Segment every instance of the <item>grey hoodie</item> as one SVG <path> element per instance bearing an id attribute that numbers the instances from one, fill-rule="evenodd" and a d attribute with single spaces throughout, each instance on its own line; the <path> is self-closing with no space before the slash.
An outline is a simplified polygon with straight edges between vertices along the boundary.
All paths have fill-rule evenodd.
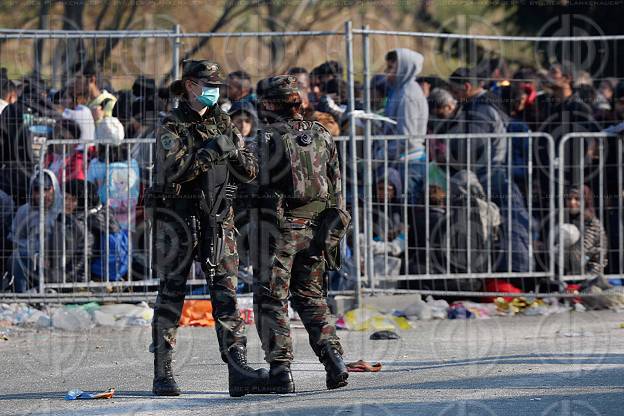
<path id="1" fill-rule="evenodd" d="M 35 173 L 30 180 L 29 201 L 19 207 L 17 211 L 11 227 L 9 238 L 15 245 L 18 250 L 20 255 L 30 257 L 39 253 L 39 205 L 32 205 L 32 189 L 39 189 L 39 175 Z M 49 237 L 52 231 L 56 221 L 63 208 L 63 199 L 58 182 L 55 175 L 49 170 L 44 169 L 43 172 L 46 176 L 45 180 L 50 183 L 54 190 L 54 201 L 50 209 L 45 212 L 45 223 L 44 228 L 45 236 Z"/>
<path id="2" fill-rule="evenodd" d="M 385 124 L 385 134 L 398 135 L 424 135 L 427 129 L 428 113 L 428 103 L 420 86 L 416 81 L 416 77 L 422 70 L 424 58 L 420 53 L 404 48 L 395 49 L 397 54 L 398 64 L 396 79 L 386 105 L 385 115 L 397 121 L 397 125 Z M 404 152 L 404 141 L 393 140 L 388 143 L 388 157 L 392 160 L 399 159 Z M 421 150 L 424 142 L 423 138 L 409 138 L 407 152 L 413 152 L 417 150 Z"/>

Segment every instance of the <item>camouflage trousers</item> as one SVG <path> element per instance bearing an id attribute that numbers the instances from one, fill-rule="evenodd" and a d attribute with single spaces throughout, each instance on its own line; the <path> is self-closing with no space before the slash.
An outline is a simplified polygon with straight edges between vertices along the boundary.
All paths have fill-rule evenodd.
<path id="1" fill-rule="evenodd" d="M 184 216 L 163 212 L 158 214 L 157 220 L 154 224 L 154 255 L 153 268 L 160 281 L 152 325 L 152 344 L 149 351 L 174 349 L 176 342 L 176 336 L 186 292 L 186 283 L 197 249 L 193 243 L 192 236 Z M 217 268 L 214 278 L 208 282 L 212 305 L 212 311 L 222 359 L 227 362 L 225 354 L 232 345 L 246 346 L 245 326 L 240 314 L 236 295 L 238 264 L 238 255 L 233 221 L 227 221 L 224 226 L 224 256 Z"/>
<path id="2" fill-rule="evenodd" d="M 292 340 L 288 312 L 289 294 L 293 309 L 298 313 L 308 333 L 310 345 L 319 358 L 326 347 L 333 347 L 342 353 L 342 349 L 336 334 L 335 324 L 331 318 L 326 300 L 325 283 L 325 261 L 313 245 L 314 227 L 298 227 L 291 223 L 289 228 L 281 227 L 281 234 L 276 243 L 275 252 L 271 273 L 259 274 L 259 279 L 254 282 L 254 311 L 257 328 L 267 362 L 291 362 L 293 358 Z"/>

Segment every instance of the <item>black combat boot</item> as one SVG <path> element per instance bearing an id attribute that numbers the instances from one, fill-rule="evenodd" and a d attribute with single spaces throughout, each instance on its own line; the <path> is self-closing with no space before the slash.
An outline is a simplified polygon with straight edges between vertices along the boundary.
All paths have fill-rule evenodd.
<path id="1" fill-rule="evenodd" d="M 326 371 L 326 385 L 329 390 L 343 387 L 347 385 L 348 371 L 341 355 L 334 347 L 327 347 L 322 354 L 321 359 Z"/>
<path id="2" fill-rule="evenodd" d="M 241 346 L 232 346 L 228 351 L 229 393 L 231 397 L 241 397 L 247 394 L 257 394 L 266 393 L 269 377 L 269 372 L 264 368 L 255 370 L 247 364 L 247 358 L 246 349 Z"/>
<path id="3" fill-rule="evenodd" d="M 286 394 L 295 392 L 295 387 L 289 362 L 276 362 L 275 363 L 271 363 L 269 375 L 269 382 L 268 393 Z"/>
<path id="4" fill-rule="evenodd" d="M 173 376 L 172 365 L 172 351 L 167 351 L 163 352 L 154 352 L 154 370 L 153 393 L 158 396 L 178 396 L 181 392 Z"/>

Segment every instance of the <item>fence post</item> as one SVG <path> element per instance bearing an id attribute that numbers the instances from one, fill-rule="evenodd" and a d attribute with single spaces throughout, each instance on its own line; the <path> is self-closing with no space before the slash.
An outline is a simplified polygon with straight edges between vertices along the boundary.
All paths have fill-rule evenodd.
<path id="1" fill-rule="evenodd" d="M 366 241 L 364 245 L 366 249 L 365 256 L 365 263 L 366 267 L 365 272 L 368 279 L 368 286 L 375 289 L 374 276 L 374 267 L 371 240 L 372 242 L 372 227 L 373 223 L 372 208 L 372 188 L 373 184 L 372 173 L 372 153 L 371 130 L 371 120 L 365 119 L 364 144 L 364 157 L 366 162 L 365 169 L 365 182 L 364 187 L 365 199 L 364 224 Z M 363 81 L 364 89 L 364 96 L 365 112 L 371 113 L 370 74 L 370 45 L 368 33 L 362 33 L 363 49 L 363 69 L 364 77 Z M 369 30 L 369 25 L 364 25 L 363 30 Z"/>
<path id="2" fill-rule="evenodd" d="M 172 68 L 173 80 L 179 79 L 180 55 L 180 47 L 181 43 L 180 40 L 180 36 L 175 36 L 172 40 L 173 55 L 172 62 Z M 173 29 L 173 34 L 178 35 L 181 33 L 181 28 L 179 24 L 176 24 Z"/>
<path id="3" fill-rule="evenodd" d="M 39 225 L 38 223 L 39 235 L 38 265 L 39 287 L 39 291 L 40 295 L 43 295 L 45 291 L 44 272 L 45 248 L 45 218 L 44 187 L 45 180 L 43 166 L 44 155 L 47 149 L 47 143 L 44 141 L 41 148 L 39 160 L 39 166 L 38 170 L 39 174 L 39 184 L 38 182 L 39 190 Z M 55 190 L 56 193 L 59 190 Z"/>
<path id="4" fill-rule="evenodd" d="M 361 306 L 361 278 L 360 265 L 359 232 L 358 192 L 357 169 L 357 157 L 356 134 L 354 111 L 355 98 L 354 85 L 353 35 L 352 28 L 352 22 L 345 22 L 345 38 L 347 58 L 348 100 L 349 128 L 351 176 L 353 233 L 352 246 L 353 272 L 356 278 L 355 299 L 356 306 Z"/>

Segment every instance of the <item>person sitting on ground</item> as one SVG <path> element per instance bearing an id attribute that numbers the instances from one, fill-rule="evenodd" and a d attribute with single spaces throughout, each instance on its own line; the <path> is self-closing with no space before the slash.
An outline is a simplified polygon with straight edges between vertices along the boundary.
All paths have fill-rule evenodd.
<path id="1" fill-rule="evenodd" d="M 72 179 L 65 182 L 63 210 L 62 214 L 58 216 L 49 239 L 49 247 L 45 248 L 52 254 L 46 264 L 46 283 L 63 283 L 86 282 L 89 274 L 89 263 L 92 253 L 93 235 L 87 230 L 85 218 L 85 180 Z"/>
<path id="2" fill-rule="evenodd" d="M 16 293 L 22 293 L 37 288 L 39 284 L 39 255 L 42 254 L 40 248 L 40 229 L 39 225 L 40 213 L 39 209 L 40 203 L 40 174 L 44 174 L 43 183 L 44 225 L 43 229 L 45 242 L 45 247 L 49 247 L 58 217 L 62 214 L 63 206 L 63 197 L 56 176 L 51 171 L 45 170 L 32 176 L 29 187 L 30 200 L 18 208 L 12 223 L 9 238 L 14 244 L 14 250 L 10 261 L 11 267 L 11 273 L 3 284 L 5 289 L 12 287 Z M 45 268 L 49 263 L 51 252 L 47 250 L 43 260 Z"/>
<path id="3" fill-rule="evenodd" d="M 446 248 L 446 242 L 444 237 L 446 232 L 445 226 L 446 222 L 446 192 L 444 188 L 445 183 L 430 183 L 429 188 L 429 217 L 428 221 L 429 235 L 429 252 L 426 248 L 427 243 L 426 239 L 427 235 L 427 215 L 426 206 L 420 205 L 413 208 L 413 213 L 414 223 L 412 224 L 413 232 L 409 233 L 408 240 L 408 245 L 410 249 L 408 271 L 411 274 L 426 274 L 426 257 L 429 256 L 429 273 L 445 273 L 447 265 Z M 419 285 L 414 282 L 408 286 L 415 288 Z"/>
<path id="4" fill-rule="evenodd" d="M 580 231 L 580 237 L 577 242 L 569 247 L 564 256 L 564 273 L 573 275 L 580 274 L 587 275 L 591 278 L 600 278 L 603 285 L 606 281 L 602 278 L 607 264 L 607 236 L 601 221 L 597 218 L 594 207 L 594 194 L 586 184 L 581 190 L 577 187 L 570 188 L 566 195 L 565 206 L 568 222 L 573 225 Z M 581 192 L 583 198 L 584 210 L 581 205 Z"/>
<path id="5" fill-rule="evenodd" d="M 120 281 L 127 275 L 129 268 L 128 231 L 121 228 L 114 215 L 109 215 L 107 225 L 107 207 L 100 202 L 95 184 L 86 180 L 78 192 L 76 215 L 84 222 L 84 193 L 86 193 L 87 211 L 87 234 L 92 238 L 90 262 L 90 276 L 93 281 Z M 106 259 L 108 247 L 108 262 Z M 108 246 L 106 241 L 108 235 Z"/>
<path id="6" fill-rule="evenodd" d="M 396 169 L 389 168 L 384 175 L 383 169 L 378 172 L 374 190 L 373 211 L 372 215 L 373 221 L 372 229 L 373 238 L 371 242 L 374 259 L 374 266 L 376 273 L 383 275 L 398 275 L 402 264 L 401 256 L 405 250 L 405 241 L 403 214 L 403 208 L 401 203 L 403 195 L 403 188 L 400 175 Z M 364 244 L 364 237 L 360 242 Z"/>

